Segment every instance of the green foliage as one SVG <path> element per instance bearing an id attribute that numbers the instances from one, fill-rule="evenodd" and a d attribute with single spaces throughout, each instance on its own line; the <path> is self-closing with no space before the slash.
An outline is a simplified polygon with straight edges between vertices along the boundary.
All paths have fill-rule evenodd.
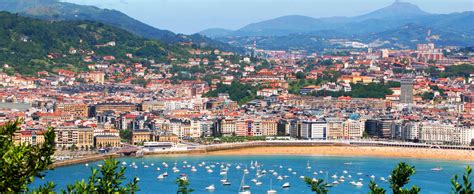
<path id="1" fill-rule="evenodd" d="M 236 81 L 232 81 L 231 85 L 226 85 L 221 83 L 217 84 L 217 88 L 205 94 L 205 96 L 210 97 L 217 97 L 219 93 L 228 93 L 230 97 L 231 100 L 236 101 L 240 104 L 244 104 L 256 98 L 257 87 L 246 84 L 242 84 L 242 83 Z"/>
<path id="2" fill-rule="evenodd" d="M 312 189 L 310 190 L 318 194 L 327 194 L 329 192 L 327 184 L 323 179 L 319 179 L 315 181 L 312 179 L 308 177 L 304 177 L 304 180 L 307 185 Z"/>
<path id="3" fill-rule="evenodd" d="M 138 185 L 138 178 L 135 177 L 132 182 L 130 182 L 123 186 L 123 182 L 125 179 L 125 167 L 121 167 L 119 170 L 119 162 L 113 159 L 105 159 L 103 166 L 99 170 L 95 169 L 92 169 L 92 175 L 88 179 L 88 181 L 82 180 L 83 181 L 78 181 L 71 185 L 67 185 L 67 191 L 62 191 L 62 193 L 134 193 L 139 190 Z M 100 175 L 98 174 L 100 170 Z"/>
<path id="4" fill-rule="evenodd" d="M 141 85 L 139 86 L 145 87 L 148 82 L 148 81 L 143 78 L 139 78 L 132 80 L 131 83 L 134 84 Z"/>
<path id="5" fill-rule="evenodd" d="M 178 185 L 178 189 L 177 194 L 188 194 L 194 191 L 193 189 L 187 187 L 189 187 L 189 182 L 188 180 L 184 180 L 180 178 L 177 178 L 176 182 Z"/>
<path id="6" fill-rule="evenodd" d="M 472 168 L 469 166 L 467 166 L 465 170 L 465 172 L 462 178 L 463 183 L 459 183 L 458 176 L 459 175 L 455 175 L 451 180 L 452 188 L 452 193 L 459 194 L 473 194 L 474 192 L 472 189 L 472 183 L 471 178 Z"/>
<path id="7" fill-rule="evenodd" d="M 386 190 L 377 186 L 375 182 L 372 179 L 369 184 L 369 190 L 370 188 L 369 194 L 385 194 L 386 192 Z"/>
<path id="8" fill-rule="evenodd" d="M 469 77 L 469 75 L 474 73 L 474 65 L 470 64 L 462 64 L 460 65 L 454 65 L 446 67 L 444 72 L 440 73 L 440 77 Z"/>
<path id="9" fill-rule="evenodd" d="M 421 96 L 423 100 L 433 100 L 434 96 L 434 93 L 432 92 L 424 92 Z"/>
<path id="10" fill-rule="evenodd" d="M 409 183 L 410 179 L 410 175 L 411 176 L 416 173 L 415 172 L 415 168 L 414 166 L 410 166 L 404 162 L 400 162 L 392 172 L 391 177 L 389 181 L 390 185 L 390 189 L 391 187 L 394 194 L 417 194 L 419 193 L 421 189 L 417 186 L 413 186 L 409 189 L 405 189 L 402 187 Z M 383 194 L 386 192 L 385 189 L 381 188 L 376 185 L 374 181 L 370 181 L 372 182 L 369 184 L 370 192 L 368 193 L 377 194 Z"/>
<path id="11" fill-rule="evenodd" d="M 23 17 L 5 12 L 0 12 L 0 64 L 10 64 L 16 72 L 29 75 L 33 75 L 37 72 L 42 70 L 51 71 L 61 68 L 76 71 L 81 71 L 85 69 L 86 65 L 82 60 L 84 56 L 80 51 L 94 51 L 99 58 L 106 55 L 114 55 L 117 61 L 129 59 L 124 55 L 129 52 L 135 56 L 149 59 L 153 59 L 157 62 L 167 62 L 170 55 L 179 58 L 186 57 L 190 54 L 181 47 L 161 43 L 157 41 L 144 39 L 136 36 L 126 31 L 97 22 L 85 21 L 57 21 L 51 22 Z M 115 40 L 116 46 L 111 46 L 95 47 L 98 45 L 102 45 Z M 78 54 L 70 54 L 68 50 L 73 48 L 77 50 Z M 55 53 L 56 57 L 52 58 L 48 58 L 49 53 Z"/>
<path id="12" fill-rule="evenodd" d="M 41 145 L 30 145 L 28 144 L 14 145 L 14 136 L 15 132 L 20 130 L 20 121 L 13 122 L 9 122 L 0 127 L 0 153 L 2 160 L 0 160 L 0 191 L 7 192 L 18 193 L 28 191 L 27 185 L 34 181 L 35 177 L 40 178 L 44 177 L 43 171 L 47 170 L 49 166 L 53 163 L 52 155 L 54 154 L 54 145 L 55 133 L 50 127 L 44 134 L 45 142 Z M 49 190 L 53 184 L 49 183 L 39 189 Z"/>
<path id="13" fill-rule="evenodd" d="M 126 130 L 121 130 L 119 131 L 119 135 L 121 139 L 127 142 L 131 140 L 132 136 L 132 131 L 129 129 L 124 129 Z"/>

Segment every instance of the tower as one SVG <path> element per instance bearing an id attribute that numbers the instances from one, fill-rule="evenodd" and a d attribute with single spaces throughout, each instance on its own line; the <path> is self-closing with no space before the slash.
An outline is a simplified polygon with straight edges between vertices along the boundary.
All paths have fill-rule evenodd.
<path id="1" fill-rule="evenodd" d="M 400 103 L 403 104 L 413 104 L 413 79 L 409 78 L 402 78 L 400 82 L 401 84 L 401 88 Z"/>

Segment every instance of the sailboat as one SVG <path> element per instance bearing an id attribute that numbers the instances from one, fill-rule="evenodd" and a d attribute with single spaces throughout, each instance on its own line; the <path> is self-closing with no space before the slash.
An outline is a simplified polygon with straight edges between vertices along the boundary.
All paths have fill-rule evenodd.
<path id="1" fill-rule="evenodd" d="M 277 191 L 272 189 L 272 179 L 270 179 L 270 190 L 267 191 L 267 194 L 276 194 L 277 192 Z"/>
<path id="2" fill-rule="evenodd" d="M 431 171 L 441 171 L 444 169 L 441 167 L 434 167 L 436 168 L 432 168 Z"/>
<path id="3" fill-rule="evenodd" d="M 308 159 L 307 164 L 307 169 L 310 170 L 311 168 L 309 161 Z"/>
<path id="4" fill-rule="evenodd" d="M 238 194 L 251 194 L 250 190 L 249 192 L 250 186 L 246 185 L 245 184 L 245 174 L 244 172 L 240 186 L 240 190 Z"/>
<path id="5" fill-rule="evenodd" d="M 220 180 L 220 182 L 224 185 L 231 185 L 231 184 L 227 177 L 227 174 L 225 174 L 225 178 Z"/>

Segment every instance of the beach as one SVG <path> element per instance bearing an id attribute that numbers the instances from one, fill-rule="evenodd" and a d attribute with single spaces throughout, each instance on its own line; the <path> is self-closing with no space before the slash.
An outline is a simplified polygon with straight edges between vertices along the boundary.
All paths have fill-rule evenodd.
<path id="1" fill-rule="evenodd" d="M 335 156 L 379 157 L 392 158 L 402 158 L 443 160 L 474 161 L 474 151 L 464 150 L 435 149 L 421 148 L 411 148 L 389 147 L 376 147 L 354 146 L 277 146 L 273 147 L 254 147 L 224 150 L 212 151 L 205 153 L 207 155 L 312 155 Z"/>

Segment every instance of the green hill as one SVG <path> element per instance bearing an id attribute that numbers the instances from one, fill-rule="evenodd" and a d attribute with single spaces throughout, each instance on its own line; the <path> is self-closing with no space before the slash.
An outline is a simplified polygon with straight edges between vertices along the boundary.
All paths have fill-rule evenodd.
<path id="1" fill-rule="evenodd" d="M 173 44 L 181 42 L 192 42 L 196 45 L 208 48 L 215 48 L 228 51 L 242 52 L 242 49 L 234 47 L 226 43 L 224 43 L 211 39 L 199 34 L 188 35 L 176 34 L 168 30 L 158 29 L 135 19 L 119 11 L 111 9 L 103 9 L 93 6 L 80 5 L 71 3 L 64 2 L 57 0 L 8 0 L 6 1 L 0 1 L 0 11 L 7 11 L 13 13 L 18 13 L 24 16 L 33 17 L 41 19 L 57 21 L 61 20 L 72 21 L 81 21 L 86 20 L 99 22 L 120 28 L 137 35 L 146 38 L 159 40 L 161 42 Z"/>
<path id="2" fill-rule="evenodd" d="M 86 68 L 86 65 L 101 60 L 103 56 L 111 55 L 115 57 L 114 61 L 137 60 L 155 60 L 155 62 L 169 62 L 170 58 L 186 59 L 189 55 L 183 46 L 176 46 L 167 44 L 154 40 L 147 39 L 139 37 L 124 30 L 97 22 L 85 21 L 47 21 L 29 18 L 5 12 L 0 12 L 0 63 L 3 68 L 5 63 L 12 67 L 8 70 L 11 74 L 13 71 L 32 75 L 39 71 L 45 70 L 50 71 L 60 68 L 70 69 L 76 71 Z M 93 59 L 93 62 L 83 62 L 86 57 Z M 129 53 L 135 57 L 131 60 L 125 55 Z"/>

